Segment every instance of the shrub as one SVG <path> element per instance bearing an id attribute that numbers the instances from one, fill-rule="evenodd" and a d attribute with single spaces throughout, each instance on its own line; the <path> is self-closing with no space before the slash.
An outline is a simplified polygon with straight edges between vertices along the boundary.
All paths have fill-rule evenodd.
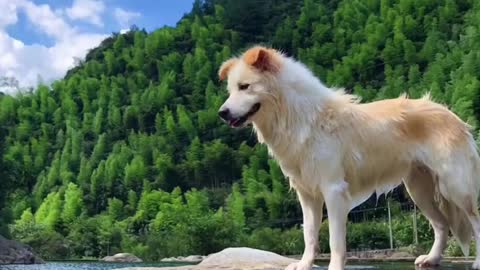
<path id="1" fill-rule="evenodd" d="M 381 249 L 390 248 L 389 239 L 388 224 L 385 222 L 366 222 L 362 223 L 349 223 L 347 227 L 347 245 L 349 249 Z"/>
<path id="2" fill-rule="evenodd" d="M 254 248 L 271 251 L 277 253 L 285 255 L 300 254 L 303 252 L 304 246 L 303 232 L 299 227 L 294 227 L 294 228 L 283 230 L 276 228 L 275 229 L 269 228 L 263 228 L 255 230 L 247 237 L 245 245 Z"/>
<path id="3" fill-rule="evenodd" d="M 445 256 L 461 257 L 464 256 L 464 255 L 460 247 L 460 246 L 455 238 L 452 237 L 448 240 L 447 245 L 447 246 L 445 250 Z M 471 256 L 475 256 L 476 252 L 475 242 L 471 240 L 469 250 L 469 255 Z"/>
<path id="4" fill-rule="evenodd" d="M 68 257 L 68 247 L 64 238 L 62 235 L 56 232 L 51 228 L 44 224 L 37 224 L 30 209 L 26 209 L 22 215 L 21 219 L 16 221 L 13 225 L 10 226 L 10 230 L 13 237 L 23 243 L 32 247 L 38 255 L 45 259 L 63 259 Z"/>
<path id="5" fill-rule="evenodd" d="M 394 247 L 404 247 L 409 246 L 414 244 L 413 220 L 411 214 L 405 214 L 395 217 L 392 221 L 392 227 L 394 242 Z M 433 231 L 428 220 L 419 212 L 417 212 L 417 231 L 419 244 L 419 248 L 425 249 L 429 249 L 433 243 L 434 236 Z"/>
<path id="6" fill-rule="evenodd" d="M 304 246 L 303 231 L 297 227 L 296 227 L 282 231 L 280 235 L 281 241 L 279 249 L 280 249 L 280 254 L 287 255 L 301 254 L 304 250 Z"/>

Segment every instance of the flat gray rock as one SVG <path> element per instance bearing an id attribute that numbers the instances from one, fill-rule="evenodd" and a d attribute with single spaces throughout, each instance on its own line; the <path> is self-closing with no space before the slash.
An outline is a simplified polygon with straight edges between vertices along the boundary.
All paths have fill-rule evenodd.
<path id="1" fill-rule="evenodd" d="M 293 262 L 296 262 L 297 260 L 279 255 L 275 253 L 251 248 L 240 247 L 238 248 L 228 248 L 216 253 L 210 255 L 197 265 L 193 265 L 177 267 L 164 267 L 160 268 L 150 267 L 122 268 L 124 270 L 208 270 L 284 270 L 286 266 Z M 359 267 L 351 266 L 346 269 L 375 269 L 372 267 L 365 267 L 363 266 Z M 315 267 L 315 269 L 327 269 L 324 267 Z"/>
<path id="2" fill-rule="evenodd" d="M 141 259 L 132 254 L 126 253 L 119 253 L 112 256 L 107 256 L 102 259 L 101 260 L 101 261 L 110 262 L 131 262 L 129 263 L 143 262 Z"/>
<path id="3" fill-rule="evenodd" d="M 195 255 L 190 255 L 192 256 L 182 257 L 183 256 L 169 258 L 165 258 L 160 261 L 162 262 L 175 262 L 194 263 L 199 263 L 205 259 L 205 256 Z"/>
<path id="4" fill-rule="evenodd" d="M 243 247 L 238 248 L 228 248 L 216 253 L 210 255 L 198 265 L 205 266 L 230 265 L 239 265 L 247 263 L 256 264 L 268 264 L 285 266 L 298 260 L 285 257 L 272 252 L 249 248 Z"/>
<path id="5" fill-rule="evenodd" d="M 297 261 L 271 252 L 248 248 L 227 248 L 217 253 L 211 254 L 200 263 L 196 265 L 183 266 L 179 267 L 171 267 L 163 268 L 147 267 L 127 268 L 123 270 L 204 270 L 209 269 L 214 270 L 218 269 L 227 270 L 242 270 L 253 269 L 257 270 L 264 269 L 284 269 L 289 263 Z"/>

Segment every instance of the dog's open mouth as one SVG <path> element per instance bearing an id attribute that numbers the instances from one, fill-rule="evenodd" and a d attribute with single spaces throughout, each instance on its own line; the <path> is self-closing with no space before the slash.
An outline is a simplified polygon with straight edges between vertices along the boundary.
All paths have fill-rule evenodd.
<path id="1" fill-rule="evenodd" d="M 259 111 L 261 104 L 256 102 L 246 114 L 240 117 L 232 118 L 229 121 L 228 119 L 228 124 L 232 127 L 239 127 L 243 125 L 249 118 Z"/>

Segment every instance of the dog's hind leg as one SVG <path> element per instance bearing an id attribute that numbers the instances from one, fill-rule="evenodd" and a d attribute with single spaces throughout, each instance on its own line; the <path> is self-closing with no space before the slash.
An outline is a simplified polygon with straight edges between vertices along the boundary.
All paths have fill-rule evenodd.
<path id="1" fill-rule="evenodd" d="M 468 250 L 472 235 L 472 233 L 476 242 L 476 257 L 472 269 L 480 270 L 480 217 L 477 202 L 477 192 L 472 188 L 471 192 L 464 191 L 459 193 L 460 188 L 450 193 L 452 194 L 450 198 L 454 205 L 450 206 L 453 210 L 451 213 L 450 223 L 455 223 L 453 229 L 454 234 L 456 234 L 457 239 L 462 247 L 462 250 L 468 254 Z M 454 190 L 453 185 L 451 185 L 448 190 L 450 191 Z M 452 224 L 450 224 L 451 228 Z"/>
<path id="2" fill-rule="evenodd" d="M 434 242 L 429 253 L 426 255 L 419 256 L 415 261 L 415 265 L 422 267 L 430 267 L 439 265 L 442 259 L 442 254 L 446 246 L 448 238 L 449 226 L 447 218 L 442 213 L 434 197 L 435 195 L 435 183 L 432 175 L 428 170 L 420 167 L 414 167 L 411 170 L 408 178 L 404 180 L 406 188 L 412 199 L 429 221 L 434 230 Z"/>
<path id="3" fill-rule="evenodd" d="M 470 156 L 463 151 L 456 155 L 448 162 L 444 162 L 442 167 L 440 167 L 438 181 L 439 190 L 442 196 L 448 202 L 442 208 L 446 214 L 451 230 L 453 234 L 462 248 L 464 255 L 468 255 L 469 246 L 473 235 L 476 242 L 477 255 L 473 265 L 473 269 L 480 269 L 480 217 L 478 207 L 478 196 L 480 189 L 480 182 L 478 178 L 480 174 L 480 160 L 474 151 Z"/>
<path id="4" fill-rule="evenodd" d="M 304 252 L 301 261 L 290 264 L 286 269 L 289 270 L 309 270 L 312 268 L 318 246 L 318 235 L 322 220 L 324 200 L 321 194 L 318 195 L 318 197 L 315 197 L 297 190 L 297 193 L 301 206 L 303 214 L 303 230 L 305 246 Z"/>
<path id="5" fill-rule="evenodd" d="M 463 232 L 464 236 L 463 239 L 460 239 L 460 243 L 464 248 L 469 246 L 471 240 L 472 232 L 476 243 L 476 258 L 473 264 L 472 269 L 480 270 L 480 217 L 477 203 L 478 191 L 473 186 L 469 189 L 460 188 L 454 189 L 453 185 L 449 186 L 449 191 L 455 190 L 455 192 L 449 192 L 452 194 L 450 198 L 453 202 L 457 210 L 455 215 L 456 219 L 460 221 L 457 227 L 459 231 Z"/>

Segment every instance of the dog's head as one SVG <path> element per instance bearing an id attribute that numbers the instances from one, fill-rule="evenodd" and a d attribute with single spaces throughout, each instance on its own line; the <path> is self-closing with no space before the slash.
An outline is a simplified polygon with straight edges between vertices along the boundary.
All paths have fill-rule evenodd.
<path id="1" fill-rule="evenodd" d="M 218 73 L 220 80 L 227 80 L 227 88 L 229 93 L 229 97 L 221 107 L 219 111 L 219 116 L 232 127 L 243 127 L 250 123 L 260 116 L 265 110 L 266 103 L 274 96 L 275 86 L 275 77 L 282 65 L 282 56 L 278 51 L 263 47 L 257 46 L 248 50 L 239 58 L 232 58 L 224 62 L 221 66 Z"/>

